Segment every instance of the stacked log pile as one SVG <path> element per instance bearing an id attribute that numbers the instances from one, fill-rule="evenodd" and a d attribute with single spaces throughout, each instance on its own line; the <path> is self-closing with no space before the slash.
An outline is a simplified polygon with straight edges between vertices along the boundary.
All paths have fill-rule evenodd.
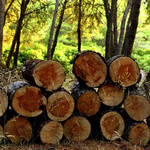
<path id="1" fill-rule="evenodd" d="M 82 51 L 84 52 L 77 53 L 74 58 L 73 69 L 73 73 L 77 79 L 70 90 L 70 92 L 62 88 L 64 82 L 66 77 L 65 71 L 59 62 L 50 60 L 45 61 L 43 60 L 30 60 L 25 63 L 22 72 L 23 78 L 27 81 L 21 81 L 13 82 L 7 89 L 7 93 L 1 86 L 0 91 L 0 117 L 1 115 L 0 137 L 5 137 L 0 139 L 2 141 L 7 138 L 10 142 L 17 144 L 24 142 L 31 142 L 39 139 L 43 143 L 56 144 L 65 138 L 66 139 L 72 141 L 82 141 L 90 138 L 94 139 L 96 138 L 101 140 L 103 139 L 112 141 L 123 138 L 132 143 L 130 144 L 145 146 L 148 142 L 150 138 L 150 128 L 149 124 L 150 106 L 149 96 L 146 91 L 144 94 L 139 91 L 136 86 L 140 79 L 140 70 L 137 63 L 132 58 L 123 56 L 116 56 L 107 61 L 99 53 L 91 51 Z"/>

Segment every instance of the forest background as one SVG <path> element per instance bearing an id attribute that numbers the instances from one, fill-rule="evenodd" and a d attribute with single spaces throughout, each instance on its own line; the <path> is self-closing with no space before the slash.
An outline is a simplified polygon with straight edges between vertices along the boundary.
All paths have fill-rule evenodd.
<path id="1" fill-rule="evenodd" d="M 130 1 L 122 0 L 5 0 L 5 6 L 4 15 L 2 52 L 1 53 L 3 68 L 13 69 L 17 67 L 21 67 L 26 60 L 35 59 L 40 59 L 47 60 L 49 56 L 48 51 L 55 51 L 51 58 L 60 62 L 68 75 L 71 73 L 74 55 L 79 51 L 86 50 L 92 50 L 101 53 L 106 58 L 112 57 L 110 56 L 107 50 L 119 45 L 120 39 L 125 40 L 126 34 L 129 30 L 132 23 L 130 20 L 130 14 L 133 14 L 132 10 L 134 6 L 139 3 L 140 7 L 140 12 L 138 18 L 138 25 L 133 42 L 133 48 L 131 45 L 131 57 L 136 60 L 140 68 L 146 71 L 150 71 L 150 0 L 128 0 Z M 113 33 L 110 37 L 112 40 L 107 44 L 108 38 L 109 37 L 108 33 Z M 122 30 L 124 33 L 121 39 L 119 36 Z M 119 50 L 118 54 L 122 54 L 121 50 Z M 4 1 L 0 0 L 1 6 Z M 106 45 L 113 45 L 114 46 L 109 47 Z M 111 19 L 111 28 L 109 25 Z M 123 43 L 122 41 L 121 47 L 123 47 Z M 113 17 L 110 16 L 112 12 Z M 18 27 L 20 22 L 20 28 Z M 134 33 L 130 33 L 134 36 Z"/>

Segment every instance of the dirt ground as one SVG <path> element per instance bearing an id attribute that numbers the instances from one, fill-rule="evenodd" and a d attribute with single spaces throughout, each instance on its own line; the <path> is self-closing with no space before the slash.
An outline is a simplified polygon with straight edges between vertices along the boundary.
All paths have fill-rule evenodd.
<path id="1" fill-rule="evenodd" d="M 99 141 L 93 140 L 86 140 L 82 142 L 75 142 L 65 141 L 56 145 L 47 144 L 43 145 L 39 144 L 27 145 L 1 145 L 0 148 L 2 150 L 150 150 L 150 145 L 146 145 L 145 147 L 134 146 L 130 144 L 130 143 L 123 140 L 123 141 L 116 142 L 118 141 L 112 142 Z"/>

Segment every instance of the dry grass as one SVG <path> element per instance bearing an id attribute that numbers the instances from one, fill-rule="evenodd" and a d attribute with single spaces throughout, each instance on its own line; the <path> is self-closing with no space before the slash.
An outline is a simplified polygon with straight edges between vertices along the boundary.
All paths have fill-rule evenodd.
<path id="1" fill-rule="evenodd" d="M 56 145 L 47 144 L 43 145 L 39 144 L 27 145 L 17 145 L 19 146 L 13 145 L 1 145 L 0 148 L 2 150 L 150 150 L 150 145 L 144 146 L 146 147 L 133 146 L 128 142 L 123 140 L 118 142 L 119 141 L 110 142 L 102 141 L 90 140 L 86 140 L 82 142 L 78 142 L 64 141 L 61 143 L 59 143 Z"/>

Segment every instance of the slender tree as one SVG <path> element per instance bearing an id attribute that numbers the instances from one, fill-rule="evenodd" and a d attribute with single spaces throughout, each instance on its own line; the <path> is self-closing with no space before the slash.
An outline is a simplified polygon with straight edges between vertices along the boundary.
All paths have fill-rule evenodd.
<path id="1" fill-rule="evenodd" d="M 56 29 L 55 36 L 53 43 L 53 44 L 50 54 L 51 52 L 51 60 L 53 57 L 53 53 L 54 55 L 55 48 L 57 44 L 58 37 L 59 33 L 63 20 L 64 12 L 66 8 L 66 3 L 67 5 L 68 0 L 65 0 L 62 8 L 60 16 L 58 25 Z"/>
<path id="2" fill-rule="evenodd" d="M 140 11 L 141 1 L 142 0 L 133 0 L 133 2 L 131 12 L 129 18 L 127 27 L 126 31 L 125 38 L 123 45 L 122 53 L 127 56 L 131 56 L 133 46 L 135 38 L 138 25 L 138 20 Z"/>
<path id="3" fill-rule="evenodd" d="M 77 31 L 78 35 L 78 52 L 82 51 L 81 50 L 81 18 L 82 14 L 80 13 L 82 13 L 81 8 L 82 4 L 82 0 L 79 0 L 79 12 L 78 23 L 78 27 Z"/>
<path id="4" fill-rule="evenodd" d="M 5 0 L 0 0 L 0 70 L 2 67 L 2 52 L 3 38 L 3 32 L 4 18 L 5 4 Z"/>
<path id="5" fill-rule="evenodd" d="M 54 31 L 55 23 L 57 17 L 57 13 L 59 4 L 59 0 L 56 0 L 55 9 L 54 13 L 51 27 L 49 40 L 48 43 L 48 47 L 47 56 L 47 60 L 51 60 L 52 58 L 52 56 L 51 53 L 52 55 L 51 51 L 53 39 L 53 35 Z"/>
<path id="6" fill-rule="evenodd" d="M 30 0 L 22 0 L 21 7 L 20 17 L 18 21 L 17 26 L 14 37 L 12 43 L 10 51 L 6 62 L 6 66 L 9 70 L 11 61 L 13 55 L 16 43 L 18 39 L 19 38 L 20 38 L 21 31 L 22 27 L 22 23 L 25 16 L 25 12 L 28 4 L 29 4 Z"/>
<path id="7" fill-rule="evenodd" d="M 129 9 L 131 8 L 132 2 L 134 0 L 129 0 L 126 8 L 124 12 L 124 13 L 121 24 L 121 30 L 119 38 L 119 42 L 116 50 L 115 55 L 121 54 L 122 52 L 122 47 L 124 35 L 125 29 L 125 25 L 128 13 L 129 13 Z"/>

